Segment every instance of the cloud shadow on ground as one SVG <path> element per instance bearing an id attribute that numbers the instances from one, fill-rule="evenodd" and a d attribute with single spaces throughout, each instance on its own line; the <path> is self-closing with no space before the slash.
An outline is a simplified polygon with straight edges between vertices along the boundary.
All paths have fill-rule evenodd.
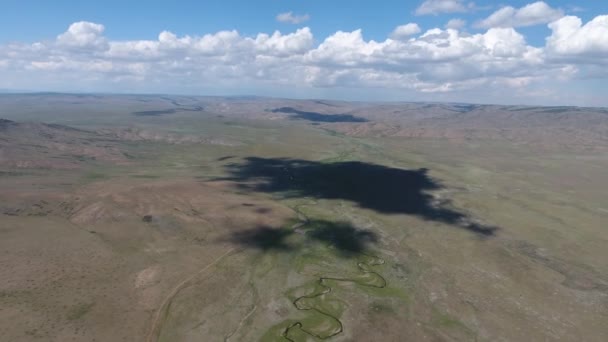
<path id="1" fill-rule="evenodd" d="M 367 119 L 351 115 L 352 114 L 324 114 L 316 112 L 302 111 L 292 107 L 283 107 L 271 110 L 274 113 L 279 113 L 290 114 L 290 118 L 318 122 L 325 122 L 329 123 L 344 122 L 350 122 L 355 123 L 368 122 Z"/>
<path id="2" fill-rule="evenodd" d="M 298 250 L 303 245 L 296 243 L 297 239 L 290 240 L 291 236 L 297 233 L 301 233 L 306 237 L 306 241 L 310 243 L 321 243 L 336 250 L 342 256 L 347 257 L 351 257 L 367 251 L 370 245 L 378 242 L 378 236 L 373 231 L 357 228 L 346 222 L 334 222 L 323 220 L 312 220 L 305 223 L 299 228 L 295 229 L 287 228 L 274 228 L 266 226 L 259 226 L 249 230 L 232 233 L 226 241 L 265 252 L 272 251 L 286 252 Z"/>
<path id="3" fill-rule="evenodd" d="M 334 199 L 351 201 L 360 207 L 386 214 L 405 214 L 467 230 L 481 236 L 493 236 L 498 228 L 478 223 L 466 213 L 451 207 L 447 201 L 438 201 L 430 192 L 444 188 L 429 176 L 427 169 L 417 169 L 413 170 L 394 168 L 376 164 L 355 161 L 349 162 L 328 163 L 288 158 L 270 158 L 250 157 L 239 163 L 232 163 L 226 166 L 230 176 L 222 179 L 237 182 L 241 190 L 271 193 L 279 193 L 288 198 L 309 197 L 320 199 Z"/>

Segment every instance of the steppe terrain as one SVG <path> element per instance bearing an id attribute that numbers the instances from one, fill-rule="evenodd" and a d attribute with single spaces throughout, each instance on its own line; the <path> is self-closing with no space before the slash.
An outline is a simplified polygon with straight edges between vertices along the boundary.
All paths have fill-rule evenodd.
<path id="1" fill-rule="evenodd" d="M 120 95 L 0 94 L 0 341 L 391 341 L 608 341 L 608 110 L 599 108 L 507 106 L 427 103 L 369 103 L 261 98 Z"/>

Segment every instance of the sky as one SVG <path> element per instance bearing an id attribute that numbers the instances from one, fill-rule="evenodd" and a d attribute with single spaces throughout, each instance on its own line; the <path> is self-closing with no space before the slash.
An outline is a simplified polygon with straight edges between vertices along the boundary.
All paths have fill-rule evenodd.
<path id="1" fill-rule="evenodd" d="M 608 106 L 608 1 L 583 1 L 565 0 L 543 1 L 392 0 L 374 1 L 317 0 L 131 1 L 3 0 L 0 4 L 0 90 L 115 93 L 149 93 L 207 95 L 250 95 L 297 98 L 315 98 L 372 101 L 420 101 L 552 105 Z"/>

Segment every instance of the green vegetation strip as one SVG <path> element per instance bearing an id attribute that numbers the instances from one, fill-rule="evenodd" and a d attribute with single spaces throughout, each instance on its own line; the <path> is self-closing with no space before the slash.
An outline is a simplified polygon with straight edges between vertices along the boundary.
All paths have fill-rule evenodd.
<path id="1" fill-rule="evenodd" d="M 318 285 L 312 293 L 299 297 L 293 301 L 293 305 L 299 310 L 307 311 L 312 310 L 326 318 L 323 325 L 335 327 L 334 329 L 325 329 L 329 332 L 325 334 L 320 334 L 306 329 L 302 321 L 298 321 L 293 323 L 284 330 L 282 336 L 289 341 L 297 342 L 290 338 L 289 334 L 292 329 L 296 328 L 313 337 L 323 340 L 333 337 L 343 332 L 343 324 L 338 318 L 311 305 L 305 304 L 309 300 L 316 299 L 332 291 L 332 287 L 328 286 L 327 281 L 350 282 L 361 286 L 377 288 L 384 288 L 388 285 L 386 281 L 379 273 L 369 270 L 370 267 L 382 265 L 385 263 L 384 259 L 374 256 L 365 255 L 370 260 L 357 263 L 359 269 L 364 275 L 363 279 L 350 278 L 320 277 L 318 281 Z"/>
<path id="2" fill-rule="evenodd" d="M 323 328 L 325 333 L 319 333 L 307 328 L 303 320 L 292 323 L 284 330 L 282 336 L 289 341 L 296 342 L 295 340 L 289 337 L 290 332 L 296 328 L 308 335 L 321 340 L 325 340 L 340 334 L 344 331 L 342 322 L 335 316 L 324 310 L 319 309 L 313 302 L 322 296 L 333 292 L 327 281 L 344 282 L 349 282 L 363 287 L 380 288 L 385 288 L 387 284 L 386 280 L 378 273 L 371 270 L 371 267 L 377 266 L 385 264 L 385 260 L 380 257 L 362 254 L 367 260 L 358 262 L 357 264 L 362 276 L 357 278 L 320 277 L 312 293 L 298 297 L 292 302 L 296 309 L 303 311 L 314 311 L 323 318 L 316 325 Z M 291 228 L 300 228 L 310 223 L 310 219 L 298 208 L 302 205 L 298 205 L 292 208 L 297 214 L 301 222 L 295 225 Z"/>

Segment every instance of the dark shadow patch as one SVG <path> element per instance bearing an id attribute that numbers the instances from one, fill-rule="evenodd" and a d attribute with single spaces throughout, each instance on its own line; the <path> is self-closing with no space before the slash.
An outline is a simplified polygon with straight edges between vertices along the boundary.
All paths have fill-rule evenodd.
<path id="1" fill-rule="evenodd" d="M 325 114 L 314 112 L 303 111 L 296 109 L 292 107 L 283 107 L 271 110 L 271 112 L 276 113 L 280 113 L 291 114 L 291 118 L 310 121 L 319 122 L 326 122 L 330 123 L 341 122 L 368 122 L 368 120 L 364 118 L 354 116 L 350 114 Z"/>
<path id="2" fill-rule="evenodd" d="M 71 132 L 91 133 L 95 133 L 94 132 L 86 130 L 76 128 L 69 126 L 57 124 L 51 124 L 53 123 L 49 124 L 43 124 L 46 126 L 50 128 Z"/>
<path id="3" fill-rule="evenodd" d="M 11 177 L 28 175 L 29 174 L 25 172 L 15 171 L 0 171 L 0 177 L 6 176 L 7 177 Z"/>
<path id="4" fill-rule="evenodd" d="M 159 110 L 138 111 L 132 112 L 133 115 L 140 116 L 159 116 L 163 115 L 174 114 L 178 112 L 198 112 L 203 111 L 204 108 L 200 106 L 196 106 L 192 108 L 175 108 Z"/>
<path id="5" fill-rule="evenodd" d="M 368 250 L 371 244 L 378 242 L 378 237 L 373 231 L 356 228 L 347 222 L 334 222 L 323 220 L 313 220 L 311 221 L 302 222 L 302 226 L 294 230 L 286 228 L 274 228 L 266 226 L 260 226 L 250 230 L 244 231 L 236 232 L 223 241 L 227 241 L 241 245 L 247 248 L 257 249 L 263 251 L 273 251 L 292 252 L 301 248 L 304 240 L 292 239 L 291 244 L 286 240 L 296 232 L 302 233 L 307 237 L 306 243 L 321 243 L 336 250 L 339 254 L 345 257 L 353 257 Z"/>
<path id="6" fill-rule="evenodd" d="M 216 160 L 217 161 L 225 161 L 236 157 L 234 156 L 223 156 L 225 157 L 221 157 Z"/>
<path id="7" fill-rule="evenodd" d="M 0 118 L 0 129 L 7 129 L 10 127 L 18 126 L 17 125 L 17 123 L 13 121 L 5 119 Z"/>
<path id="8" fill-rule="evenodd" d="M 353 256 L 365 252 L 368 248 L 369 244 L 378 242 L 377 234 L 369 230 L 358 229 L 346 222 L 332 222 L 320 220 L 316 220 L 308 223 L 306 227 L 306 235 L 314 240 L 328 244 L 333 247 L 344 256 Z"/>
<path id="9" fill-rule="evenodd" d="M 581 112 L 581 109 L 574 107 L 548 107 L 550 108 L 545 108 L 539 112 L 544 113 L 558 113 L 556 114 L 563 113 L 570 113 Z"/>
<path id="10" fill-rule="evenodd" d="M 144 111 L 140 111 L 132 112 L 133 115 L 140 116 L 157 116 L 171 114 L 173 114 L 178 111 L 174 109 L 168 109 L 164 110 L 156 110 Z"/>
<path id="11" fill-rule="evenodd" d="M 444 188 L 429 176 L 427 169 L 412 170 L 393 168 L 375 164 L 360 162 L 323 163 L 297 159 L 248 157 L 241 163 L 232 163 L 226 166 L 232 177 L 218 179 L 238 182 L 241 189 L 245 190 L 280 194 L 288 198 L 306 197 L 347 200 L 355 203 L 361 207 L 388 214 L 403 214 L 412 215 L 428 220 L 452 225 L 485 236 L 493 236 L 497 228 L 477 223 L 466 214 L 450 207 L 446 201 L 439 201 L 428 192 Z"/>
<path id="12" fill-rule="evenodd" d="M 286 251 L 293 250 L 294 247 L 287 243 L 286 239 L 294 232 L 286 229 L 278 229 L 265 226 L 261 226 L 251 230 L 233 233 L 229 240 L 231 242 L 245 246 L 245 247 L 257 249 L 264 251 L 278 250 L 279 251 Z"/>
<path id="13" fill-rule="evenodd" d="M 255 212 L 259 214 L 267 214 L 271 212 L 272 210 L 269 208 L 258 208 L 254 210 L 256 211 Z"/>
<path id="14" fill-rule="evenodd" d="M 472 111 L 478 108 L 479 107 L 478 105 L 468 104 L 452 104 L 451 106 L 453 110 L 458 112 L 461 113 L 467 113 Z"/>
<path id="15" fill-rule="evenodd" d="M 314 101 L 315 103 L 323 105 L 330 107 L 338 107 L 337 105 L 330 103 L 326 101 L 321 100 L 318 100 Z"/>

